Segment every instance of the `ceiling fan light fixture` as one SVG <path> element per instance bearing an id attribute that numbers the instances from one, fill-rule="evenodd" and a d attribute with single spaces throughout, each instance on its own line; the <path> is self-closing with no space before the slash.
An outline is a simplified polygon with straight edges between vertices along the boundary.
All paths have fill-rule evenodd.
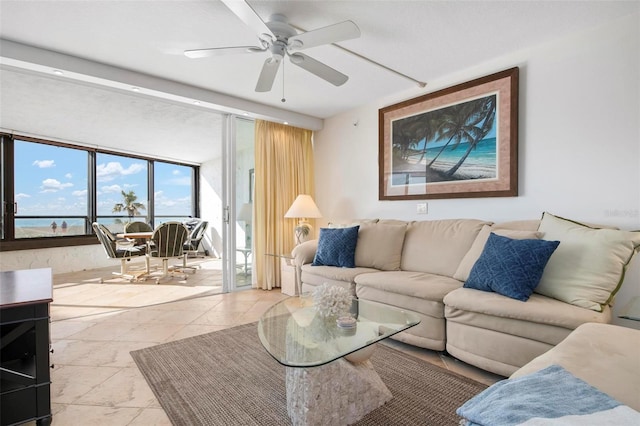
<path id="1" fill-rule="evenodd" d="M 267 46 L 271 44 L 275 41 L 272 35 L 264 33 L 258 36 L 259 39 L 263 45 L 263 46 Z"/>
<path id="2" fill-rule="evenodd" d="M 289 54 L 291 62 L 297 65 L 298 65 L 304 62 L 305 60 L 306 59 L 302 56 L 298 54 Z"/>
<path id="3" fill-rule="evenodd" d="M 304 43 L 301 40 L 297 39 L 293 39 L 289 44 L 289 50 L 299 50 L 303 48 L 304 47 Z"/>

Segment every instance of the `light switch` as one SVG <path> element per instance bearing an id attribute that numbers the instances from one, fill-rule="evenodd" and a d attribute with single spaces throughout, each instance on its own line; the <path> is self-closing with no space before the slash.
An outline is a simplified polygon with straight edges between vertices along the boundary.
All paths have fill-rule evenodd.
<path id="1" fill-rule="evenodd" d="M 427 203 L 418 203 L 417 206 L 417 214 L 427 214 L 428 212 L 428 208 Z"/>

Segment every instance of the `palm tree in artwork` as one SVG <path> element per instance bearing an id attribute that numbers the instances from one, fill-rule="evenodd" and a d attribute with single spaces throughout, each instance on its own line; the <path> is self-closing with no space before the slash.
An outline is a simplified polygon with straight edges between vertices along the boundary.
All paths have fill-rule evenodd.
<path id="1" fill-rule="evenodd" d="M 464 142 L 470 142 L 475 139 L 478 129 L 476 126 L 481 122 L 482 116 L 479 112 L 479 101 L 471 101 L 449 107 L 442 114 L 439 118 L 438 136 L 438 140 L 448 139 L 431 161 L 428 163 L 427 168 L 433 165 L 442 152 L 453 142 L 455 147 Z"/>
<path id="2" fill-rule="evenodd" d="M 394 155 L 403 160 L 407 160 L 412 152 L 412 148 L 416 145 L 418 141 L 416 138 L 415 125 L 418 121 L 413 117 L 403 119 L 394 124 L 393 129 L 393 141 Z"/>
<path id="3" fill-rule="evenodd" d="M 465 161 L 473 149 L 475 149 L 477 145 L 492 129 L 496 113 L 496 95 L 481 99 L 478 110 L 478 116 L 481 117 L 480 121 L 475 124 L 482 124 L 478 127 L 474 126 L 476 130 L 474 131 L 475 135 L 473 139 L 469 141 L 468 147 L 465 153 L 455 165 L 445 173 L 448 176 L 452 176 Z"/>
<path id="4" fill-rule="evenodd" d="M 136 201 L 137 197 L 133 191 L 125 192 L 123 189 L 121 192 L 123 199 L 123 203 L 116 203 L 113 208 L 112 212 L 116 213 L 126 211 L 130 220 L 135 216 L 140 216 L 140 211 L 146 209 L 145 205 Z"/>

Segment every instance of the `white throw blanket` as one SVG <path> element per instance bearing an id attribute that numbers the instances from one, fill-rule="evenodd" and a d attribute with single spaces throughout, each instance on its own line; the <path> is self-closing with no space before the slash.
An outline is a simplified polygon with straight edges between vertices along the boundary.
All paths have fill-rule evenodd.
<path id="1" fill-rule="evenodd" d="M 640 413 L 624 405 L 578 378 L 560 366 L 554 365 L 520 378 L 498 382 L 468 401 L 455 412 L 466 420 L 466 425 L 497 426 L 524 425 L 528 426 L 557 425 L 609 425 L 613 426 L 632 425 L 640 425 Z"/>

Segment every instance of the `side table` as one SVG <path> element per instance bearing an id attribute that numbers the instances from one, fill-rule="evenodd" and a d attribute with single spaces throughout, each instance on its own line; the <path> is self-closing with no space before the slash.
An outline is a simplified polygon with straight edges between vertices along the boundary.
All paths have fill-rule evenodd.
<path id="1" fill-rule="evenodd" d="M 50 351 L 49 324 L 49 304 L 52 300 L 52 277 L 51 268 L 0 272 L 0 333 L 1 337 L 0 376 L 0 424 L 4 426 L 26 422 L 35 421 L 37 425 L 49 425 L 51 421 L 49 349 Z"/>
<path id="2" fill-rule="evenodd" d="M 289 254 L 265 254 L 268 256 L 276 257 L 280 259 L 281 284 L 281 292 L 290 296 L 300 295 L 300 282 L 294 261 L 294 257 Z"/>

